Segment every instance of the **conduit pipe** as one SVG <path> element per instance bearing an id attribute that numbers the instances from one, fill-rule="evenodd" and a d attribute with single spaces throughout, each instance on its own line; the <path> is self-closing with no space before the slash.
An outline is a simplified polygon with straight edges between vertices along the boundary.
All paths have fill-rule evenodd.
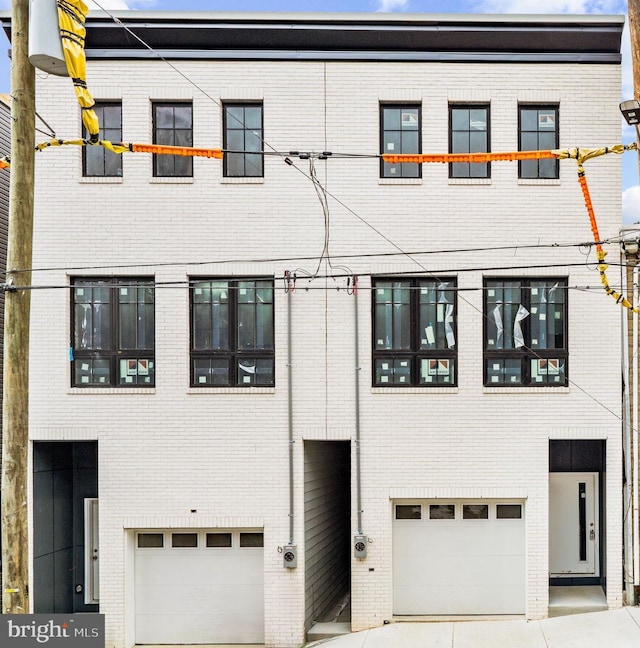
<path id="1" fill-rule="evenodd" d="M 356 495 L 357 517 L 357 531 L 358 535 L 363 535 L 362 518 L 361 472 L 360 439 L 360 401 L 359 378 L 360 373 L 359 352 L 359 327 L 358 304 L 358 296 L 357 289 L 354 285 L 353 293 L 354 303 L 354 335 L 355 357 L 355 384 L 354 388 L 355 426 L 356 464 Z"/>
<path id="2" fill-rule="evenodd" d="M 293 426 L 293 400 L 292 377 L 292 321 L 291 312 L 292 290 L 288 289 L 287 294 L 287 356 L 288 394 L 288 432 L 289 454 L 289 544 L 293 546 L 294 528 L 294 449 Z"/>

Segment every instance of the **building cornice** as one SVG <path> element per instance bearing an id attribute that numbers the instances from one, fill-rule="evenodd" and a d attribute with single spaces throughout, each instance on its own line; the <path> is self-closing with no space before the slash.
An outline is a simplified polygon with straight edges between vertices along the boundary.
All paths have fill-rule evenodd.
<path id="1" fill-rule="evenodd" d="M 153 54 L 134 34 L 155 51 L 167 58 L 182 59 L 419 61 L 474 62 L 607 63 L 619 63 L 624 17 L 599 15 L 552 15 L 434 14 L 276 13 L 129 11 L 115 11 L 110 14 L 92 11 L 87 20 L 86 52 L 89 59 L 124 59 L 153 58 Z M 0 12 L 3 29 L 10 35 L 10 12 Z"/>

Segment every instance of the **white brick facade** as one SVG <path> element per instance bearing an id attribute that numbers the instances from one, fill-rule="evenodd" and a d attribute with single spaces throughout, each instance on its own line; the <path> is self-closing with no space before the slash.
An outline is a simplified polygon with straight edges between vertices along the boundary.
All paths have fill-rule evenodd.
<path id="1" fill-rule="evenodd" d="M 606 590 L 610 608 L 622 605 L 620 309 L 601 289 L 592 249 L 564 246 L 593 240 L 573 160 L 561 161 L 559 181 L 518 181 L 517 162 L 492 164 L 490 181 L 449 181 L 446 164 L 423 165 L 421 180 L 380 180 L 378 158 L 316 160 L 319 178 L 330 193 L 330 253 L 336 266 L 346 266 L 358 276 L 359 358 L 354 358 L 354 296 L 347 293 L 343 272 L 322 262 L 318 278 L 312 279 L 324 242 L 324 217 L 305 162 L 294 157 L 295 169 L 276 156 L 266 156 L 264 179 L 240 182 L 223 178 L 221 161 L 195 158 L 192 180 L 153 179 L 149 154 L 125 154 L 121 180 L 82 179 L 81 149 L 69 145 L 37 154 L 34 273 L 32 298 L 30 434 L 32 441 L 98 441 L 100 513 L 100 611 L 107 615 L 107 647 L 124 648 L 133 645 L 132 594 L 133 529 L 179 528 L 264 528 L 266 646 L 297 646 L 304 640 L 303 440 L 352 441 L 352 533 L 356 533 L 355 366 L 359 365 L 363 530 L 372 539 L 367 560 L 351 562 L 352 630 L 379 625 L 392 616 L 391 500 L 417 498 L 514 498 L 526 501 L 527 619 L 545 618 L 548 607 L 548 484 L 550 439 L 606 440 Z M 491 104 L 491 151 L 518 150 L 518 103 L 558 103 L 560 147 L 596 147 L 618 143 L 620 71 L 617 65 L 576 64 L 313 61 L 180 61 L 176 64 L 206 95 L 160 61 L 94 60 L 88 66 L 88 84 L 96 100 L 122 99 L 123 141 L 151 142 L 151 100 L 193 100 L 194 147 L 222 146 L 221 101 L 258 100 L 264 103 L 264 138 L 276 151 L 324 151 L 374 155 L 379 151 L 380 103 L 389 101 L 421 103 L 423 152 L 448 151 L 448 104 L 454 102 Z M 371 276 L 421 272 L 421 267 L 398 251 L 410 252 L 431 273 L 457 277 L 459 292 L 457 313 L 458 371 L 456 388 L 372 388 Z M 66 289 L 71 276 L 153 276 L 156 281 L 156 385 L 148 389 L 83 389 L 70 387 L 70 297 Z M 275 388 L 189 388 L 189 302 L 186 281 L 191 276 L 275 276 Z M 483 280 L 485 276 L 568 277 L 569 386 L 557 388 L 483 388 Z M 608 155 L 585 164 L 602 240 L 615 236 L 619 228 L 621 184 L 619 159 Z M 63 139 L 78 137 L 80 118 L 69 79 L 38 78 L 38 111 Z M 289 523 L 287 348 L 287 301 L 290 297 L 295 504 L 294 537 L 300 552 L 297 570 L 284 570 L 278 547 L 287 542 Z M 285 270 L 299 271 L 295 292 L 287 298 L 282 279 Z"/>

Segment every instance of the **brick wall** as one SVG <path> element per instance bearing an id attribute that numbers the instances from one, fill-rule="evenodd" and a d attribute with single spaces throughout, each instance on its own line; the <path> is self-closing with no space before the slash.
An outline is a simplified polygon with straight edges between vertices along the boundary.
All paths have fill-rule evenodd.
<path id="1" fill-rule="evenodd" d="M 354 297 L 347 294 L 345 278 L 311 278 L 324 244 L 324 216 L 308 175 L 309 163 L 295 159 L 294 169 L 276 155 L 265 158 L 265 179 L 240 182 L 223 179 L 221 162 L 195 158 L 193 180 L 153 179 L 150 155 L 125 154 L 121 181 L 82 180 L 80 149 L 66 146 L 38 153 L 33 284 L 50 288 L 32 292 L 30 437 L 34 440 L 99 440 L 101 611 L 107 615 L 107 646 L 132 645 L 130 549 L 125 530 L 136 528 L 265 526 L 265 626 L 267 646 L 296 646 L 304 639 L 303 440 L 354 440 Z M 364 532 L 372 538 L 368 560 L 352 563 L 353 630 L 379 625 L 392 614 L 390 499 L 397 497 L 516 497 L 526 499 L 528 568 L 527 617 L 545 617 L 548 603 L 548 438 L 607 438 L 607 581 L 610 606 L 621 605 L 620 309 L 601 289 L 593 252 L 581 247 L 527 248 L 538 243 L 574 244 L 592 239 L 573 160 L 561 162 L 560 181 L 517 181 L 517 163 L 492 163 L 491 181 L 449 181 L 446 165 L 424 165 L 421 181 L 380 181 L 378 159 L 336 159 L 316 163 L 319 178 L 340 203 L 330 198 L 330 251 L 335 263 L 361 275 L 358 299 L 363 518 Z M 448 102 L 491 102 L 491 150 L 517 150 L 517 102 L 559 102 L 561 147 L 612 145 L 620 140 L 619 69 L 615 66 L 565 65 L 303 62 L 179 62 L 178 67 L 208 94 L 208 98 L 161 62 L 90 62 L 87 81 L 96 99 L 123 99 L 123 140 L 151 142 L 151 100 L 193 99 L 195 147 L 222 145 L 220 100 L 263 100 L 265 139 L 273 149 L 371 154 L 379 152 L 379 103 L 386 100 L 422 103 L 422 151 L 448 151 Z M 292 301 L 292 350 L 296 531 L 300 568 L 285 571 L 277 548 L 288 540 L 287 333 L 286 296 L 276 280 L 276 385 L 275 389 L 189 389 L 189 306 L 185 282 L 190 275 L 276 275 L 298 269 L 298 278 Z M 443 389 L 371 389 L 371 274 L 421 272 L 421 268 L 398 250 L 410 252 L 431 272 L 458 276 L 458 387 Z M 69 275 L 154 275 L 158 282 L 179 282 L 156 290 L 156 385 L 154 389 L 71 390 L 69 368 Z M 569 387 L 503 390 L 482 388 L 482 281 L 484 275 L 568 276 L 569 292 Z M 620 159 L 609 155 L 586 164 L 601 239 L 616 237 L 620 223 Z M 76 138 L 80 132 L 80 118 L 69 80 L 38 79 L 38 111 L 62 138 Z M 322 262 L 319 275 L 342 273 Z M 355 527 L 355 463 L 352 487 L 353 532 Z M 504 250 L 445 252 L 506 246 Z"/>

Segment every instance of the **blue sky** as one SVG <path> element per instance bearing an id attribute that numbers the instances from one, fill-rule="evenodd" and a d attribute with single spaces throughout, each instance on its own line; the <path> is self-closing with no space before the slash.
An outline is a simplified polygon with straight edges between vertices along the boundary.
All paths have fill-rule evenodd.
<path id="1" fill-rule="evenodd" d="M 507 13 L 626 14 L 626 0 L 96 0 L 103 9 L 166 10 L 247 11 L 264 11 L 353 12 L 445 13 Z M 632 223 L 640 221 L 640 187 L 638 181 L 637 156 L 628 152 L 623 158 L 623 222 Z M 633 84 L 628 31 L 625 27 L 623 42 L 623 80 L 620 97 L 610 98 L 617 104 L 621 99 L 633 98 Z M 5 53 L 9 45 L 5 39 L 0 45 L 0 92 L 10 92 L 10 79 L 8 60 Z M 635 139 L 635 131 L 621 123 L 622 141 L 629 142 Z M 11 9 L 11 0 L 0 0 L 0 10 Z M 91 8 L 96 6 L 89 0 L 85 0 Z"/>

